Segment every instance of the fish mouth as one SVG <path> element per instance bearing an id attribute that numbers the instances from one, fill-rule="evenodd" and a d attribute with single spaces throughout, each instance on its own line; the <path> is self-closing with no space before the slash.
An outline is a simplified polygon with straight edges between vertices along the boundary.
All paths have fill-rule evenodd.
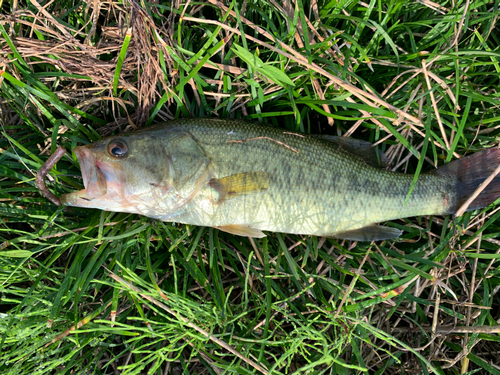
<path id="1" fill-rule="evenodd" d="M 60 198 L 62 203 L 71 206 L 79 206 L 77 207 L 91 206 L 90 202 L 106 195 L 108 191 L 108 186 L 105 170 L 102 163 L 97 160 L 91 151 L 87 148 L 83 146 L 79 146 L 74 149 L 74 152 L 80 165 L 83 181 L 85 189 L 68 194 L 63 194 Z M 88 205 L 84 202 L 89 202 Z"/>
<path id="2" fill-rule="evenodd" d="M 105 174 L 101 168 L 101 164 L 87 148 L 79 146 L 74 149 L 75 154 L 79 162 L 81 168 L 83 181 L 87 198 L 95 198 L 104 196 L 107 192 L 107 182 Z"/>

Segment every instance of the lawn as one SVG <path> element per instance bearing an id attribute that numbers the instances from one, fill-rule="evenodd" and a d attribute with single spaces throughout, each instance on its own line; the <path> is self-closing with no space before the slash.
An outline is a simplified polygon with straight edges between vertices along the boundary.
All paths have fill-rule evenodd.
<path id="1" fill-rule="evenodd" d="M 0 0 L 0 373 L 13 374 L 500 374 L 500 204 L 459 215 L 404 218 L 384 224 L 404 231 L 399 239 L 359 243 L 322 237 L 269 233 L 263 239 L 242 238 L 216 229 L 161 222 L 138 215 L 77 208 L 68 211 L 51 203 L 35 186 L 35 174 L 59 145 L 69 151 L 47 175 L 47 187 L 57 196 L 82 188 L 80 169 L 73 148 L 107 136 L 178 118 L 202 117 L 242 119 L 270 124 L 288 131 L 351 137 L 374 143 L 388 157 L 390 170 L 418 175 L 428 173 L 449 162 L 497 145 L 500 134 L 500 1 L 351 1 L 253 0 L 249 1 L 77 0 Z"/>

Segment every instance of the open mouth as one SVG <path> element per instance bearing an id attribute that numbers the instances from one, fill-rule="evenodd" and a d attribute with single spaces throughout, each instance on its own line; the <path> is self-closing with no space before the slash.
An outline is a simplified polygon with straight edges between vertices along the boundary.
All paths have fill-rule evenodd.
<path id="1" fill-rule="evenodd" d="M 61 195 L 60 199 L 62 203 L 69 206 L 84 207 L 89 207 L 93 206 L 92 202 L 95 198 L 99 198 L 104 196 L 108 193 L 106 175 L 100 167 L 101 164 L 87 148 L 83 146 L 79 146 L 74 149 L 74 152 L 78 159 L 80 166 L 85 189 L 71 193 Z"/>
<path id="2" fill-rule="evenodd" d="M 75 154 L 77 157 L 81 168 L 83 181 L 85 188 L 86 198 L 95 198 L 103 196 L 107 193 L 107 186 L 106 177 L 99 165 L 101 165 L 87 148 L 78 146 L 74 150 Z"/>
<path id="3" fill-rule="evenodd" d="M 61 203 L 66 205 L 75 207 L 98 208 L 113 211 L 119 211 L 124 203 L 124 194 L 123 187 L 126 181 L 123 171 L 120 165 L 116 163 L 112 164 L 99 159 L 100 150 L 87 146 L 78 146 L 73 150 L 79 162 L 83 180 L 84 189 L 60 196 Z"/>

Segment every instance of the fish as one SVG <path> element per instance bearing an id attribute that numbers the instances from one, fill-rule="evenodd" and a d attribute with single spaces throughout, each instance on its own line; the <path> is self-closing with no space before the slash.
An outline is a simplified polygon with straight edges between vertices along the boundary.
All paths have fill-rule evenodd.
<path id="1" fill-rule="evenodd" d="M 197 119 L 175 120 L 121 135 L 111 136 L 87 145 L 75 147 L 74 152 L 81 167 L 84 189 L 60 196 L 61 203 L 70 206 L 138 214 L 164 221 L 211 227 L 236 235 L 260 238 L 267 232 L 275 232 L 322 236 L 357 241 L 385 240 L 399 237 L 403 232 L 398 228 L 376 224 L 401 218 L 425 215 L 452 215 L 500 163 L 499 148 L 490 148 L 451 162 L 429 173 L 420 174 L 408 198 L 414 175 L 386 170 L 387 158 L 368 142 L 351 138 L 290 132 L 280 128 L 232 119 Z M 500 178 L 495 178 L 469 206 L 468 211 L 482 208 L 494 202 L 500 196 Z"/>

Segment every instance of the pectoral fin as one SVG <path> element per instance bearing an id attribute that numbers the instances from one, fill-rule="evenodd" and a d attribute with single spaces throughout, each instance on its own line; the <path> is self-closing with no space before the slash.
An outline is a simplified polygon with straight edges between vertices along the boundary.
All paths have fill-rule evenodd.
<path id="1" fill-rule="evenodd" d="M 217 202 L 241 195 L 257 192 L 264 191 L 269 187 L 269 174 L 265 172 L 247 172 L 232 175 L 219 179 L 211 179 L 208 184 L 208 186 L 215 190 L 218 194 Z"/>
<path id="2" fill-rule="evenodd" d="M 234 224 L 234 225 L 221 226 L 215 227 L 218 229 L 225 232 L 236 235 L 248 237 L 258 238 L 262 238 L 266 236 L 263 232 L 259 230 L 246 225 L 238 225 Z"/>
<path id="3" fill-rule="evenodd" d="M 358 229 L 336 233 L 331 236 L 335 238 L 356 241 L 376 241 L 390 239 L 399 237 L 402 233 L 402 231 L 395 228 L 377 225 L 372 225 Z"/>

